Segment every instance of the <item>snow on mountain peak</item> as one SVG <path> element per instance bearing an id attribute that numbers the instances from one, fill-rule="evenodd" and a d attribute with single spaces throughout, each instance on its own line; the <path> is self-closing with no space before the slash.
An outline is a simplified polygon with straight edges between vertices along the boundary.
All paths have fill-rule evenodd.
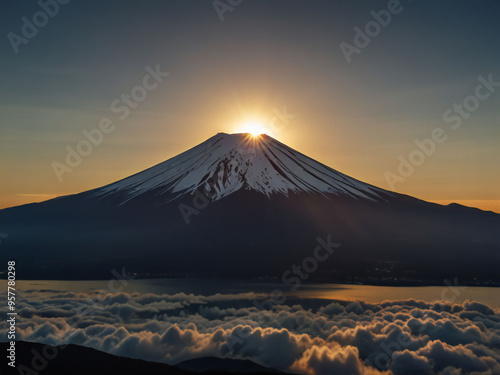
<path id="1" fill-rule="evenodd" d="M 210 191 L 213 200 L 218 200 L 241 189 L 251 189 L 271 197 L 272 194 L 282 194 L 287 196 L 291 193 L 305 192 L 349 196 L 359 199 L 376 200 L 383 190 L 354 179 L 330 168 L 298 152 L 267 135 L 262 134 L 256 137 L 245 133 L 230 134 L 219 133 L 204 142 L 176 156 L 150 168 L 124 179 L 95 190 L 93 196 L 103 196 L 116 193 L 124 194 L 126 197 L 123 203 L 151 190 L 156 190 L 163 194 L 174 194 L 167 199 L 172 200 L 184 194 L 194 194 L 197 189 L 205 189 Z"/>

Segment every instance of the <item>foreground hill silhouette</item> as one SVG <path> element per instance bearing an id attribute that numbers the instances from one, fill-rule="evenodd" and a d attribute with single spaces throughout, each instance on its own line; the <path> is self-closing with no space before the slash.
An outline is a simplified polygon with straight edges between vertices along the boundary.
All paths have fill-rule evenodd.
<path id="1" fill-rule="evenodd" d="M 194 360 L 187 362 L 187 367 L 193 367 L 198 370 L 192 371 L 165 364 L 111 355 L 91 348 L 75 345 L 60 346 L 54 347 L 41 344 L 28 342 L 16 342 L 16 369 L 7 365 L 7 360 L 2 361 L 2 374 L 33 374 L 37 373 L 41 375 L 85 375 L 136 374 L 159 375 L 192 375 L 201 373 L 205 375 L 214 375 L 218 374 L 235 375 L 245 374 L 250 375 L 269 375 L 279 373 L 260 366 L 250 361 L 228 360 L 216 358 L 204 358 L 200 361 Z M 4 354 L 10 346 L 6 343 L 0 343 L 0 348 Z M 232 368 L 240 368 L 242 371 L 225 371 Z M 43 357 L 42 353 L 48 353 L 49 359 Z M 203 370 L 203 365 L 207 365 L 207 371 Z"/>

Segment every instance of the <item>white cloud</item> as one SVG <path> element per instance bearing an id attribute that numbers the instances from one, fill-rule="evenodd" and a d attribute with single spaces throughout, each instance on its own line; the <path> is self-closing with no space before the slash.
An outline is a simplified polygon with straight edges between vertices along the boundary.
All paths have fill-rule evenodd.
<path id="1" fill-rule="evenodd" d="M 173 364 L 192 358 L 211 356 L 249 359 L 265 366 L 313 375 L 330 374 L 434 374 L 451 375 L 500 373 L 500 311 L 476 302 L 452 303 L 429 303 L 414 300 L 386 301 L 382 303 L 327 301 L 319 305 L 317 301 L 289 300 L 289 304 L 276 306 L 272 311 L 259 311 L 252 301 L 262 299 L 266 295 L 251 293 L 207 296 L 188 294 L 119 293 L 98 296 L 94 293 L 71 293 L 48 290 L 42 293 L 26 293 L 17 302 L 18 316 L 17 325 L 18 339 L 52 344 L 69 343 L 88 346 L 114 354 Z M 6 337 L 7 325 L 3 320 L 0 324 L 0 337 Z M 87 315 L 81 315 L 86 308 L 91 310 Z"/>

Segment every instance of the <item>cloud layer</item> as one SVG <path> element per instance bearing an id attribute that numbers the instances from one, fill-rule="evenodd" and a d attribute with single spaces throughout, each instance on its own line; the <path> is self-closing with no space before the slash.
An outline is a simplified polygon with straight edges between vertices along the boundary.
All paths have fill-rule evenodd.
<path id="1" fill-rule="evenodd" d="M 114 354 L 173 364 L 189 359 L 208 356 L 249 359 L 267 367 L 307 374 L 440 374 L 444 375 L 483 374 L 500 374 L 500 312 L 480 303 L 467 301 L 462 304 L 444 303 L 429 303 L 415 300 L 387 301 L 380 303 L 288 299 L 286 304 L 277 305 L 262 303 L 267 295 L 253 293 L 237 294 L 219 294 L 207 296 L 188 294 L 157 294 L 121 293 L 102 295 L 45 290 L 24 292 L 18 302 L 17 339 L 52 344 L 69 343 L 88 346 Z M 7 323 L 3 320 L 0 324 L 0 337 L 7 337 Z M 269 308 L 260 311 L 258 307 L 263 305 Z"/>

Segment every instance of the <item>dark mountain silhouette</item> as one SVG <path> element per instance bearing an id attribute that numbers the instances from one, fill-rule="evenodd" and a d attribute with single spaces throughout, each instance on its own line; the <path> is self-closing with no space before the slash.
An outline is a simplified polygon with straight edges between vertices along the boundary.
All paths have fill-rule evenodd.
<path id="1" fill-rule="evenodd" d="M 248 360 L 244 360 L 226 359 L 210 357 L 203 357 L 205 358 L 200 358 L 184 361 L 176 365 L 175 367 L 198 373 L 203 373 L 207 371 L 229 372 L 233 373 L 250 374 L 264 373 L 268 374 L 272 373 L 277 374 L 283 374 L 285 373 L 275 370 L 271 370 Z"/>
<path id="2" fill-rule="evenodd" d="M 133 176 L 100 188 L 35 204 L 0 210 L 0 231 L 10 235 L 2 244 L 2 259 L 11 258 L 18 260 L 19 278 L 72 279 L 110 278 L 110 270 L 123 268 L 140 276 L 225 276 L 236 277 L 281 276 L 284 271 L 312 256 L 318 238 L 341 244 L 327 259 L 322 261 L 307 280 L 389 282 L 393 280 L 440 280 L 457 277 L 463 280 L 497 280 L 500 263 L 500 215 L 458 205 L 443 206 L 381 189 L 354 179 L 311 159 L 268 136 L 253 138 L 244 134 L 229 135 L 220 133 L 188 151 Z"/>
<path id="3" fill-rule="evenodd" d="M 179 367 L 155 362 L 151 362 L 108 354 L 91 348 L 75 345 L 53 346 L 36 343 L 19 341 L 15 346 L 16 357 L 15 368 L 8 365 L 8 359 L 2 360 L 1 373 L 6 375 L 11 374 L 70 375 L 85 375 L 136 374 L 159 375 L 193 375 L 201 373 L 205 375 L 237 375 L 244 374 L 256 375 L 277 374 L 272 370 L 268 370 L 250 361 L 230 360 L 215 358 L 207 358 L 202 360 L 209 365 L 206 371 L 195 371 L 185 370 Z M 1 353 L 7 353 L 10 346 L 8 343 L 0 343 Z M 225 368 L 239 368 L 244 371 L 226 371 Z M 250 371 L 246 371 L 246 366 L 250 366 Z M 254 372 L 255 367 L 259 370 Z M 194 359 L 192 363 L 198 362 Z"/>

